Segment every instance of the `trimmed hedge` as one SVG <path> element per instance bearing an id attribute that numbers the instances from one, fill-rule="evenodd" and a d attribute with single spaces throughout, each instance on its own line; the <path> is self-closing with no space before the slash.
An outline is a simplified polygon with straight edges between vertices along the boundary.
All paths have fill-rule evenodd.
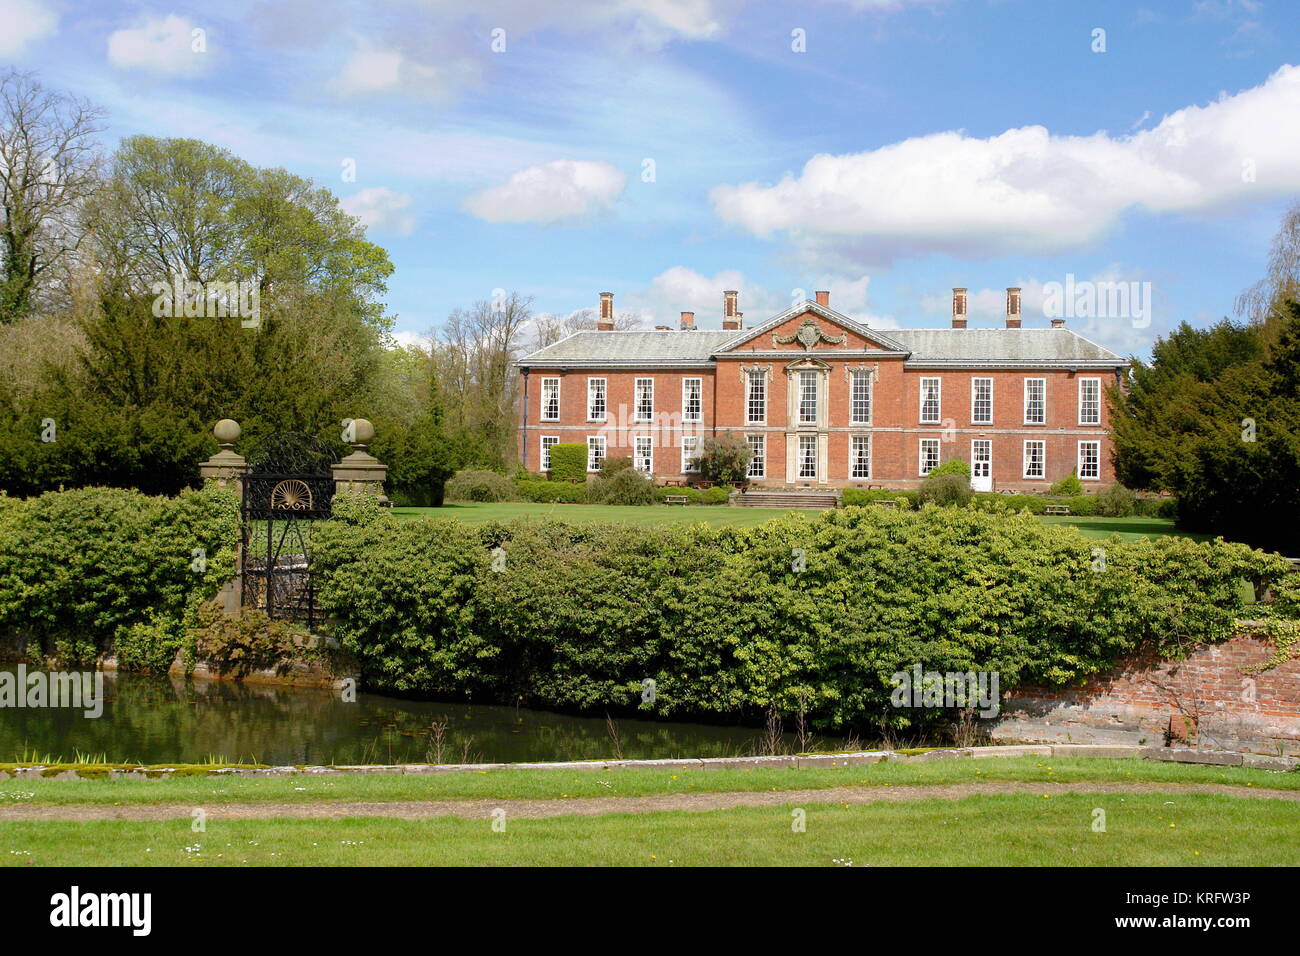
<path id="1" fill-rule="evenodd" d="M 586 443 L 561 443 L 552 446 L 550 453 L 550 475 L 553 481 L 585 481 L 587 475 L 588 449 Z"/>
<path id="2" fill-rule="evenodd" d="M 321 607 L 337 622 L 337 633 L 374 689 L 564 709 L 635 708 L 658 715 L 755 718 L 771 705 L 788 712 L 804 708 L 820 727 L 922 725 L 941 713 L 890 707 L 890 675 L 919 663 L 928 671 L 997 670 L 1004 691 L 1023 681 L 1062 684 L 1105 669 L 1121 656 L 1140 649 L 1172 654 L 1230 637 L 1243 606 L 1241 580 L 1279 581 L 1290 568 L 1281 558 L 1227 542 L 1198 543 L 1180 538 L 1103 543 L 1023 515 L 937 508 L 913 512 L 872 507 L 786 517 L 751 527 L 581 525 L 531 521 L 470 527 L 451 519 L 402 523 L 385 516 L 362 526 L 325 522 L 314 535 Z M 655 702 L 640 704 L 643 679 L 655 680 Z M 1097 548 L 1104 547 L 1105 564 L 1097 570 Z M 802 551 L 803 571 L 791 560 Z"/>
<path id="3" fill-rule="evenodd" d="M 514 500 L 519 496 L 515 481 L 504 475 L 485 470 L 463 470 L 456 472 L 445 484 L 445 498 L 452 501 L 473 502 L 497 502 Z"/>
<path id="4" fill-rule="evenodd" d="M 235 551 L 239 536 L 239 500 L 232 492 L 210 487 L 197 491 L 184 491 L 177 498 L 155 497 L 124 489 L 91 488 L 49 493 L 23 501 L 0 497 L 0 633 L 16 636 L 68 662 L 86 663 L 115 644 L 124 667 L 144 669 L 165 667 L 175 655 L 200 603 L 211 598 L 235 572 Z"/>

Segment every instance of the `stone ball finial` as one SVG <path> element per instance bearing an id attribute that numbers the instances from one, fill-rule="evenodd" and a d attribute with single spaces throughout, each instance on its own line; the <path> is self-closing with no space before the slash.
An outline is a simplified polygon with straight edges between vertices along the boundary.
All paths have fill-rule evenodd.
<path id="1" fill-rule="evenodd" d="M 352 433 L 352 442 L 356 444 L 367 444 L 375 437 L 375 429 L 372 423 L 365 419 L 352 419 L 351 427 Z"/>
<path id="2" fill-rule="evenodd" d="M 217 440 L 221 444 L 232 444 L 239 438 L 241 431 L 239 424 L 235 421 L 230 419 L 222 419 L 213 427 L 213 433 Z"/>

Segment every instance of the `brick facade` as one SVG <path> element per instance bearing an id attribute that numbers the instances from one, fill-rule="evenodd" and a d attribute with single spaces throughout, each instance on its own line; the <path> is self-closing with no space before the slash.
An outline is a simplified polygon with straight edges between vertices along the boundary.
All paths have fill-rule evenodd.
<path id="1" fill-rule="evenodd" d="M 1182 661 L 1168 661 L 1149 655 L 1133 657 L 1075 687 L 1020 686 L 1005 700 L 994 737 L 1005 740 L 1163 745 L 1166 739 L 1207 749 L 1237 750 L 1300 757 L 1300 660 L 1292 659 L 1266 671 L 1253 670 L 1273 659 L 1274 646 L 1245 633 L 1225 643 L 1199 650 Z"/>
<path id="2" fill-rule="evenodd" d="M 549 349 L 521 361 L 521 459 L 529 470 L 541 470 L 543 438 L 584 442 L 591 436 L 603 436 L 606 456 L 633 456 L 638 436 L 652 441 L 652 473 L 659 479 L 691 478 L 683 469 L 682 441 L 727 432 L 764 438 L 766 464 L 763 475 L 751 479 L 756 486 L 918 486 L 922 477 L 922 440 L 936 441 L 940 463 L 956 457 L 972 463 L 977 448 L 991 456 L 987 486 L 991 489 L 1042 490 L 1079 467 L 1081 451 L 1098 453 L 1095 478 L 1079 471 L 1087 487 L 1098 488 L 1114 481 L 1104 389 L 1113 384 L 1122 361 L 1036 362 L 1015 356 L 984 358 L 965 367 L 950 359 L 929 361 L 818 303 L 808 302 L 754 329 L 735 333 L 725 348 L 711 350 L 701 338 L 703 359 L 655 362 L 653 346 L 663 341 L 665 356 L 684 343 L 660 337 L 703 336 L 692 328 L 639 333 L 595 332 L 592 347 L 609 345 L 603 358 L 570 351 L 571 359 L 547 360 Z M 856 422 L 850 411 L 854 373 L 870 377 L 870 420 Z M 762 374 L 766 389 L 764 421 L 750 421 L 747 412 L 750 373 Z M 973 421 L 973 382 L 977 378 L 992 382 L 991 421 Z M 700 379 L 702 416 L 700 422 L 684 422 L 683 379 Z M 1026 379 L 1041 380 L 1045 387 L 1042 422 L 1026 423 Z M 604 422 L 588 419 L 588 387 L 591 379 L 605 379 L 607 416 Z M 797 399 L 803 372 L 816 382 L 815 421 L 802 423 Z M 653 421 L 636 421 L 636 380 L 653 381 Z M 1098 421 L 1081 424 L 1080 389 L 1083 378 L 1098 394 Z M 559 380 L 559 420 L 543 421 L 544 380 Z M 649 343 L 650 354 L 630 369 L 618 354 L 618 343 Z M 922 379 L 939 381 L 938 412 L 922 418 Z M 855 477 L 850 459 L 855 437 L 867 440 L 869 473 Z M 1042 443 L 1042 477 L 1024 473 L 1028 441 Z M 1075 336 L 1066 329 L 1019 329 L 1013 333 L 1039 347 L 1046 336 Z M 814 461 L 801 471 L 800 436 Z M 954 335 L 979 336 L 982 330 L 963 328 Z"/>

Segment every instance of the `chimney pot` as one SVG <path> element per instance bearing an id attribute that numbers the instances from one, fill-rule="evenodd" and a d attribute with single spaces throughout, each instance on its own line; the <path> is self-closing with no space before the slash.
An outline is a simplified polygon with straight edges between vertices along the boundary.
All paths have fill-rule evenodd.
<path id="1" fill-rule="evenodd" d="M 680 312 L 680 328 L 683 330 L 695 330 L 694 317 L 694 312 L 686 311 Z"/>
<path id="2" fill-rule="evenodd" d="M 1065 318 L 1053 318 L 1051 321 L 1051 328 L 1056 329 L 1065 328 Z"/>
<path id="3" fill-rule="evenodd" d="M 953 294 L 952 305 L 952 328 L 957 329 L 967 328 L 967 289 L 963 287 L 955 287 L 951 290 Z"/>
<path id="4" fill-rule="evenodd" d="M 735 330 L 740 329 L 740 314 L 737 308 L 738 290 L 724 290 L 724 299 L 723 330 Z"/>
<path id="5" fill-rule="evenodd" d="M 614 327 L 614 296 L 612 292 L 601 292 L 597 328 L 602 331 L 612 331 Z"/>
<path id="6" fill-rule="evenodd" d="M 1006 299 L 1006 328 L 1021 328 L 1021 287 L 1008 287 Z"/>
<path id="7" fill-rule="evenodd" d="M 815 291 L 815 300 L 817 305 L 827 308 L 829 308 L 829 298 L 830 292 L 827 290 Z"/>

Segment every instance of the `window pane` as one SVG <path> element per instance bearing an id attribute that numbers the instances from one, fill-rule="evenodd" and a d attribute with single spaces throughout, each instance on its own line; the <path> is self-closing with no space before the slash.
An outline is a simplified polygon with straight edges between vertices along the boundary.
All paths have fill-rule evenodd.
<path id="1" fill-rule="evenodd" d="M 989 378 L 974 378 L 972 388 L 972 422 L 980 424 L 992 424 L 992 398 L 993 380 Z"/>
<path id="2" fill-rule="evenodd" d="M 866 436 L 853 436 L 851 450 L 851 478 L 870 478 L 870 438 Z"/>
<path id="3" fill-rule="evenodd" d="M 940 419 L 940 380 L 936 378 L 921 378 L 921 423 L 938 423 Z"/>
<path id="4" fill-rule="evenodd" d="M 751 459 L 748 469 L 748 477 L 755 478 L 765 478 L 765 435 L 747 435 L 747 440 L 751 453 Z"/>
<path id="5" fill-rule="evenodd" d="M 702 380 L 697 378 L 686 378 L 684 382 L 683 411 L 683 421 L 692 422 L 698 422 L 702 420 Z"/>
<path id="6" fill-rule="evenodd" d="M 653 379 L 647 378 L 638 378 L 635 383 L 636 393 L 636 400 L 635 421 L 651 421 L 653 417 Z"/>
<path id="7" fill-rule="evenodd" d="M 799 478 L 817 478 L 817 436 L 806 435 L 799 438 Z"/>
<path id="8" fill-rule="evenodd" d="M 1045 379 L 1025 379 L 1025 422 L 1029 424 L 1045 424 Z"/>
<path id="9" fill-rule="evenodd" d="M 589 406 L 588 415 L 589 420 L 604 420 L 606 416 L 606 379 L 589 379 L 589 397 L 588 402 Z"/>
<path id="10" fill-rule="evenodd" d="M 924 476 L 939 465 L 940 441 L 936 439 L 920 439 L 920 474 Z"/>
<path id="11" fill-rule="evenodd" d="M 747 417 L 747 423 L 765 423 L 766 391 L 766 382 L 765 373 L 760 371 L 751 371 L 748 380 Z"/>
<path id="12" fill-rule="evenodd" d="M 1100 475 L 1100 442 L 1091 441 L 1079 442 L 1079 453 L 1078 472 L 1080 479 L 1098 479 Z"/>
<path id="13" fill-rule="evenodd" d="M 800 423 L 807 424 L 816 424 L 818 415 L 817 409 L 818 397 L 818 373 L 814 371 L 800 371 L 800 403 L 799 407 Z"/>
<path id="14" fill-rule="evenodd" d="M 851 396 L 851 422 L 855 424 L 869 424 L 871 419 L 871 386 L 870 372 L 863 370 L 856 370 L 852 373 Z"/>

